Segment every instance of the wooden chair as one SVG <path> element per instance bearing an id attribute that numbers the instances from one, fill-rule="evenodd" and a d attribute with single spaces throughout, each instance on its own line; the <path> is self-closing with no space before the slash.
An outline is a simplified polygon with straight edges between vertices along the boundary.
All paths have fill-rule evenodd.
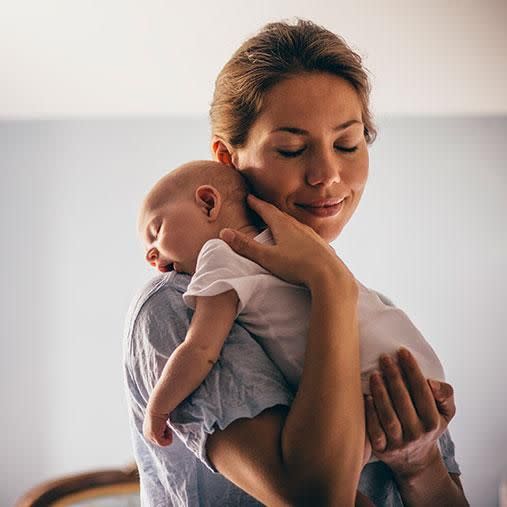
<path id="1" fill-rule="evenodd" d="M 138 471 L 135 464 L 131 464 L 124 469 L 118 469 L 102 470 L 66 476 L 45 482 L 32 488 L 19 499 L 14 507 L 58 507 L 71 506 L 76 504 L 90 506 L 101 506 L 100 498 L 108 505 L 129 506 L 140 505 L 139 498 L 140 489 Z"/>

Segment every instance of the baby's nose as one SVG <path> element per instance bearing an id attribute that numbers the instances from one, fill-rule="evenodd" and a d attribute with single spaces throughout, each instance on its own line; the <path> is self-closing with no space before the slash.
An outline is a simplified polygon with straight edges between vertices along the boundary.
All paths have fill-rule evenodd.
<path id="1" fill-rule="evenodd" d="M 146 257 L 146 259 L 151 266 L 156 267 L 157 267 L 158 253 L 159 252 L 155 249 L 151 249 L 147 252 Z"/>

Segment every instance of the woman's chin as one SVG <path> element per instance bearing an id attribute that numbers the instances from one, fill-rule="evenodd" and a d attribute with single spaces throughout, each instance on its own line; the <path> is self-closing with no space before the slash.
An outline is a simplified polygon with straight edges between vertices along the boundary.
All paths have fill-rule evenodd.
<path id="1" fill-rule="evenodd" d="M 312 229 L 328 243 L 334 240 L 338 237 L 342 230 L 345 224 L 333 222 L 332 220 L 327 219 L 315 218 L 311 218 L 305 217 L 305 220 L 299 220 L 312 228 Z"/>
<path id="2" fill-rule="evenodd" d="M 316 232 L 328 243 L 332 242 L 333 241 L 338 237 L 341 232 L 341 227 L 338 231 L 335 227 L 335 229 L 329 230 L 325 228 L 321 229 L 323 230 L 317 230 L 316 228 Z"/>
<path id="3" fill-rule="evenodd" d="M 346 220 L 344 224 L 344 218 L 341 212 L 339 217 L 337 216 L 325 216 L 323 217 L 309 212 L 303 208 L 295 206 L 297 207 L 279 208 L 289 214 L 300 222 L 310 227 L 328 243 L 336 239 L 339 235 L 348 220 Z"/>

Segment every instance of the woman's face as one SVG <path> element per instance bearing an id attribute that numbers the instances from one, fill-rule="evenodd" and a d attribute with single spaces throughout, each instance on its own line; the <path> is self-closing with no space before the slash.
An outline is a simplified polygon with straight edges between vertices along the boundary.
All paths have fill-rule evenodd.
<path id="1" fill-rule="evenodd" d="M 327 241 L 335 239 L 353 214 L 360 200 L 367 180 L 369 159 L 367 146 L 364 136 L 360 101 L 354 88 L 344 79 L 325 73 L 305 73 L 285 80 L 277 84 L 266 93 L 262 111 L 250 129 L 247 142 L 244 147 L 232 152 L 232 162 L 250 181 L 258 195 L 312 228 Z"/>

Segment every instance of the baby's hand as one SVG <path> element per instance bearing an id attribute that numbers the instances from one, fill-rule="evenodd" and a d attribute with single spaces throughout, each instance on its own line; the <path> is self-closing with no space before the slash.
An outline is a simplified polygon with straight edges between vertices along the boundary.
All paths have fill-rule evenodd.
<path id="1" fill-rule="evenodd" d="M 143 433 L 146 439 L 162 447 L 170 445 L 173 439 L 171 430 L 167 423 L 167 416 L 158 415 L 147 412 L 143 424 Z"/>

